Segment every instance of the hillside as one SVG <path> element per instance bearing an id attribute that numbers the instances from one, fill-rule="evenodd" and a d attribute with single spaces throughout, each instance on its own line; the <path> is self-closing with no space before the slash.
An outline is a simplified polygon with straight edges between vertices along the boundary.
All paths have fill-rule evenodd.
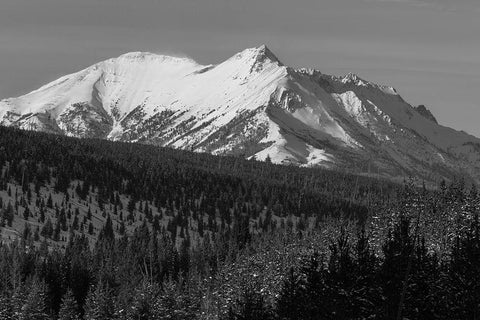
<path id="1" fill-rule="evenodd" d="M 150 228 L 168 233 L 179 247 L 186 238 L 195 245 L 202 241 L 203 233 L 210 234 L 232 227 L 244 216 L 255 232 L 284 225 L 288 220 L 295 225 L 301 219 L 306 219 L 308 225 L 329 216 L 343 217 L 364 220 L 372 206 L 388 202 L 397 185 L 391 183 L 323 169 L 308 169 L 282 166 L 230 157 L 220 157 L 146 145 L 73 138 L 0 127 L 0 214 L 2 225 L 2 238 L 11 240 L 24 236 L 27 225 L 38 244 L 45 238 L 52 246 L 64 245 L 72 234 L 85 234 L 93 245 L 109 217 L 116 237 L 131 233 L 145 221 Z"/>

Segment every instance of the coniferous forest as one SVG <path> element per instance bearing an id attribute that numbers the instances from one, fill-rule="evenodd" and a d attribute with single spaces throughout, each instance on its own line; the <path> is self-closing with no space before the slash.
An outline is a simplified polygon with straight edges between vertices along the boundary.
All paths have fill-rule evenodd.
<path id="1" fill-rule="evenodd" d="M 433 187 L 409 177 L 401 184 L 326 169 L 293 167 L 231 157 L 222 157 L 137 144 L 73 138 L 0 127 L 0 319 L 85 319 L 94 320 L 123 319 L 279 319 L 480 319 L 480 195 L 475 186 L 462 180 L 440 181 Z"/>

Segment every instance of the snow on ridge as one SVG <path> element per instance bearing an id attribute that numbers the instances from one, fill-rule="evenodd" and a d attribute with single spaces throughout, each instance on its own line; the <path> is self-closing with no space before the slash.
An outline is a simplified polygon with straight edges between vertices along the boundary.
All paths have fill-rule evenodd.
<path id="1" fill-rule="evenodd" d="M 149 52 L 144 52 L 136 51 L 134 52 L 130 52 L 123 54 L 116 58 L 113 58 L 113 60 L 125 60 L 133 62 L 138 62 L 142 63 L 146 61 L 149 61 L 161 63 L 183 63 L 198 64 L 196 61 L 189 57 L 185 56 L 179 56 L 168 54 L 160 54 Z"/>

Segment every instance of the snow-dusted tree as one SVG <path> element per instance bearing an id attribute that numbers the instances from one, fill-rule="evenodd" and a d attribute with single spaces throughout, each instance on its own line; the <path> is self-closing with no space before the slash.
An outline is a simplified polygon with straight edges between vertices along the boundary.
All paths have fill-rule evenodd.
<path id="1" fill-rule="evenodd" d="M 149 320 L 155 318 L 154 310 L 155 300 L 159 292 L 158 286 L 153 284 L 147 283 L 142 283 L 134 292 L 133 300 L 130 307 L 126 311 L 127 319 L 144 320 Z"/>
<path id="2" fill-rule="evenodd" d="M 23 307 L 27 298 L 27 295 L 26 290 L 23 285 L 17 285 L 13 290 L 12 295 L 10 299 L 10 311 L 13 317 L 18 319 L 20 317 L 22 310 Z"/>
<path id="3" fill-rule="evenodd" d="M 0 320 L 9 320 L 13 318 L 13 312 L 10 298 L 4 295 L 0 296 Z"/>
<path id="4" fill-rule="evenodd" d="M 176 320 L 187 320 L 194 319 L 197 317 L 199 310 L 199 302 L 194 299 L 187 290 L 181 287 L 177 282 L 171 281 L 167 281 L 163 286 L 163 287 L 156 299 L 153 310 L 154 318 L 152 319 L 161 320 L 165 320 L 169 319 Z"/>
<path id="5" fill-rule="evenodd" d="M 228 320 L 265 320 L 274 319 L 273 314 L 268 306 L 266 306 L 265 302 L 262 296 L 251 288 L 247 288 L 242 295 L 234 309 L 233 306 L 229 311 L 226 318 Z"/>
<path id="6" fill-rule="evenodd" d="M 114 318 L 114 305 L 111 290 L 101 283 L 99 283 L 96 288 L 91 287 L 87 296 L 84 308 L 84 320 L 108 320 Z"/>
<path id="7" fill-rule="evenodd" d="M 69 289 L 64 295 L 62 299 L 62 303 L 59 312 L 58 316 L 58 320 L 79 320 L 80 318 L 78 311 L 78 305 L 76 300 L 71 290 Z"/>
<path id="8" fill-rule="evenodd" d="M 271 164 L 272 162 L 271 158 L 269 154 L 268 153 L 266 159 L 265 157 L 265 162 Z"/>
<path id="9" fill-rule="evenodd" d="M 46 306 L 46 300 L 47 288 L 46 284 L 42 281 L 38 280 L 34 280 L 30 286 L 28 294 L 26 299 L 18 315 L 18 320 L 45 320 L 49 318 L 47 313 Z"/>

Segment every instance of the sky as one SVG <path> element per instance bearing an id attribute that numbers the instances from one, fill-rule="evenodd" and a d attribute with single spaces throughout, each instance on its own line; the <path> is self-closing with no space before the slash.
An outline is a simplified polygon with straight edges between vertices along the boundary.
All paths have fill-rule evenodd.
<path id="1" fill-rule="evenodd" d="M 132 51 L 146 51 L 176 55 L 186 55 L 203 64 L 219 63 L 245 48 L 266 44 L 287 66 L 316 68 L 325 73 L 337 75 L 353 72 L 370 81 L 393 86 L 412 105 L 425 104 L 441 123 L 480 137 L 480 0 L 224 0 L 0 0 L 0 99 L 24 94 L 63 75 L 78 71 L 97 62 Z"/>

